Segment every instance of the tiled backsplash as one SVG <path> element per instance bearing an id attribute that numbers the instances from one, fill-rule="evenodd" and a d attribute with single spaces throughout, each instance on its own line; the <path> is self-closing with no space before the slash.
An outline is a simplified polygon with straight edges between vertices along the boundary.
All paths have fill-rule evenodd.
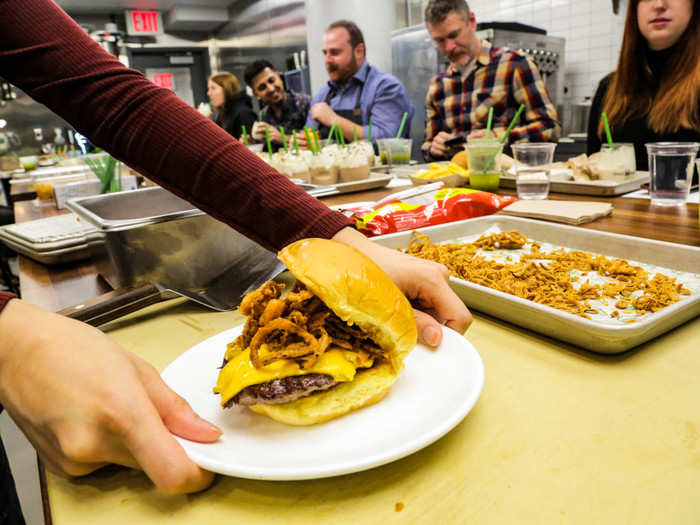
<path id="1" fill-rule="evenodd" d="M 583 101 L 585 97 L 592 97 L 600 79 L 615 68 L 622 39 L 627 2 L 621 0 L 620 13 L 616 15 L 612 12 L 612 0 L 468 0 L 469 6 L 476 16 L 478 22 L 497 21 L 514 21 L 543 28 L 552 36 L 566 37 L 565 82 L 571 102 L 577 103 Z"/>

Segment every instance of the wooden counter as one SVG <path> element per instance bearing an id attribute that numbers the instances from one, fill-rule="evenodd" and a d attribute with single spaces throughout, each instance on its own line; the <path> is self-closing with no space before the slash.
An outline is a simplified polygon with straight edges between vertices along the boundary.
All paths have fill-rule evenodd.
<path id="1" fill-rule="evenodd" d="M 604 198 L 559 194 L 550 194 L 550 199 L 563 200 L 584 200 L 610 202 L 614 205 L 613 215 L 580 226 L 586 228 L 695 246 L 700 246 L 700 234 L 698 228 L 698 204 L 666 208 L 651 205 L 648 200 L 624 198 Z M 110 289 L 108 284 L 96 275 L 95 268 L 89 260 L 55 266 L 47 267 L 24 257 L 20 257 L 20 286 L 23 297 L 52 311 L 56 311 L 104 293 Z M 402 188 L 392 188 L 335 196 L 321 199 L 330 206 L 361 201 L 376 201 Z M 37 207 L 31 200 L 14 203 L 16 221 L 21 222 L 59 213 L 63 213 L 50 206 Z M 502 189 L 501 193 L 515 195 L 514 191 Z"/>
<path id="2" fill-rule="evenodd" d="M 218 476 L 213 486 L 199 495 L 169 496 L 159 493 L 142 473 L 113 466 L 77 480 L 62 480 L 48 473 L 45 484 L 53 524 L 156 524 L 231 523 L 252 524 L 413 523 L 436 524 L 477 523 L 552 523 L 571 524 L 616 523 L 700 524 L 700 411 L 697 404 L 700 397 L 700 317 L 619 357 L 599 356 L 475 312 L 475 322 L 466 335 L 484 360 L 486 378 L 481 397 L 472 411 L 456 428 L 432 445 L 404 459 L 365 472 L 321 480 L 290 482 L 265 482 Z M 179 299 L 150 307 L 109 325 L 105 331 L 114 339 L 161 370 L 191 346 L 242 321 L 239 312 L 215 313 Z M 697 204 L 671 209 L 651 208 L 648 201 L 613 198 L 614 209 L 614 215 L 582 227 L 700 246 Z M 21 262 L 21 285 L 26 299 L 56 310 L 79 301 L 104 288 L 88 262 L 47 269 L 23 258 Z M 376 200 L 389 190 L 327 199 L 330 203 Z M 30 219 L 33 212 L 23 202 L 16 206 L 18 220 Z M 552 195 L 557 199 L 580 200 L 569 195 Z"/>

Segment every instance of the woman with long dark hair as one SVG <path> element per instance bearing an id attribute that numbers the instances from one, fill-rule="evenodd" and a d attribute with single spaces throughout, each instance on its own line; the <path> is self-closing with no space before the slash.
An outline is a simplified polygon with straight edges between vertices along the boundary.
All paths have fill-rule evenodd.
<path id="1" fill-rule="evenodd" d="M 601 80 L 593 100 L 588 127 L 588 154 L 599 151 L 605 136 L 601 116 L 603 110 L 607 114 L 614 142 L 634 143 L 638 171 L 649 169 L 644 143 L 665 141 L 700 142 L 700 0 L 629 0 L 621 51 L 616 71 Z"/>
<path id="2" fill-rule="evenodd" d="M 213 120 L 231 135 L 239 138 L 242 134 L 242 126 L 245 125 L 247 130 L 251 130 L 256 118 L 250 99 L 241 88 L 236 76 L 227 72 L 214 73 L 209 79 L 207 93 L 214 113 Z"/>

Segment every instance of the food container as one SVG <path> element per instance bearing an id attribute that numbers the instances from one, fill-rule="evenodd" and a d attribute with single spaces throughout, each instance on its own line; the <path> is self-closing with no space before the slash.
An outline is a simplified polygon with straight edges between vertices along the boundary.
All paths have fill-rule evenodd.
<path id="1" fill-rule="evenodd" d="M 382 164 L 394 165 L 397 164 L 409 164 L 411 155 L 412 139 L 400 138 L 387 138 L 383 139 L 378 139 L 377 142 L 380 154 L 380 159 Z"/>
<path id="2" fill-rule="evenodd" d="M 482 138 L 469 140 L 466 146 L 467 155 L 470 174 L 470 186 L 475 189 L 492 192 L 496 192 L 499 187 L 501 167 L 500 154 L 502 151 L 503 146 L 498 139 L 490 139 Z"/>
<path id="3" fill-rule="evenodd" d="M 598 175 L 601 180 L 627 181 L 636 173 L 636 162 L 634 146 L 632 143 L 614 143 L 612 149 L 608 143 L 603 143 L 597 160 Z"/>
<path id="4" fill-rule="evenodd" d="M 369 141 L 363 140 L 359 140 L 348 145 L 351 151 L 356 151 L 363 152 L 367 156 L 368 162 L 370 167 L 374 167 L 375 161 L 374 147 Z"/>
<path id="5" fill-rule="evenodd" d="M 599 353 L 618 354 L 652 339 L 695 317 L 700 315 L 700 290 L 696 289 L 688 296 L 682 296 L 681 300 L 628 324 L 614 321 L 605 322 L 588 319 L 541 304 L 451 276 L 450 285 L 457 295 L 471 308 L 534 331 Z M 537 220 L 493 215 L 419 229 L 435 243 L 453 242 L 463 237 L 484 234 L 495 228 L 503 232 L 516 230 L 533 240 L 550 243 L 563 247 L 654 266 L 667 275 L 679 277 L 683 274 L 693 274 L 694 281 L 700 280 L 700 248 L 556 224 Z M 402 232 L 373 238 L 374 242 L 393 249 L 405 249 L 413 236 L 412 232 Z"/>
<path id="6" fill-rule="evenodd" d="M 451 174 L 440 177 L 432 178 L 423 178 L 412 175 L 409 177 L 413 185 L 421 185 L 440 182 L 446 187 L 458 187 L 465 186 L 468 180 L 465 176 L 458 174 Z"/>
<path id="7" fill-rule="evenodd" d="M 370 169 L 367 157 L 364 152 L 350 152 L 347 148 L 336 157 L 339 170 L 339 178 L 340 182 L 350 182 L 368 179 L 370 175 Z"/>
<path id="8" fill-rule="evenodd" d="M 317 185 L 325 185 L 334 184 L 338 182 L 339 171 L 333 156 L 321 153 L 312 157 L 309 162 L 309 168 L 311 179 L 311 183 Z"/>
<path id="9" fill-rule="evenodd" d="M 112 287 L 119 288 L 145 282 L 159 283 L 165 286 L 195 289 L 204 286 L 246 255 L 251 256 L 264 249 L 227 225 L 207 215 L 189 203 L 160 187 L 81 198 L 69 201 L 67 206 L 81 218 L 96 227 L 98 231 L 87 238 L 90 251 L 99 273 Z"/>
<path id="10" fill-rule="evenodd" d="M 465 186 L 469 178 L 465 174 L 453 172 L 447 173 L 441 176 L 430 176 L 431 173 L 442 173 L 450 169 L 446 166 L 444 167 L 441 165 L 434 169 L 434 164 L 429 165 L 429 169 L 419 170 L 409 176 L 410 179 L 413 185 L 423 185 L 437 182 L 441 182 L 446 187 L 456 187 Z"/>

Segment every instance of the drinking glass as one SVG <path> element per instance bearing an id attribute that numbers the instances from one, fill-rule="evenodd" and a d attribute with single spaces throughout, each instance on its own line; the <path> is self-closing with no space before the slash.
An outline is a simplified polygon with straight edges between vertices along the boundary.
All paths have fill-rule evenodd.
<path id="1" fill-rule="evenodd" d="M 650 196 L 652 205 L 667 206 L 675 206 L 684 205 L 688 199 L 693 173 L 693 163 L 700 147 L 700 143 L 690 142 L 660 142 L 645 144 L 648 153 L 650 177 Z"/>
<path id="2" fill-rule="evenodd" d="M 512 150 L 515 161 L 517 194 L 519 199 L 546 199 L 549 193 L 550 181 L 550 172 L 554 151 L 556 147 L 556 143 L 524 143 L 512 145 Z"/>
<path id="3" fill-rule="evenodd" d="M 636 162 L 634 144 L 630 143 L 614 143 L 612 148 L 607 142 L 601 145 L 598 163 L 599 178 L 605 180 L 611 180 L 624 181 L 636 173 Z"/>
<path id="4" fill-rule="evenodd" d="M 411 155 L 412 139 L 400 138 L 386 138 L 384 139 L 378 139 L 377 142 L 380 154 L 381 163 L 390 166 L 394 164 L 409 164 Z"/>
<path id="5" fill-rule="evenodd" d="M 498 139 L 490 139 L 482 138 L 480 139 L 470 139 L 465 146 L 467 152 L 467 156 L 470 175 L 469 176 L 469 184 L 472 188 L 484 191 L 494 192 L 498 190 L 500 182 L 500 175 L 501 169 L 500 156 L 503 146 Z"/>

